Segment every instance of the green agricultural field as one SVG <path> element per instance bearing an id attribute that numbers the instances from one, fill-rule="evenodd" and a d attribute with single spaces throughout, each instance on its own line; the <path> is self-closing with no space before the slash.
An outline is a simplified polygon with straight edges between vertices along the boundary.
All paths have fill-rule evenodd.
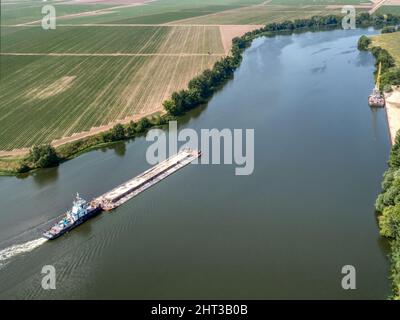
<path id="1" fill-rule="evenodd" d="M 43 30 L 40 26 L 40 9 L 43 3 L 39 0 L 7 0 L 2 3 L 0 74 L 0 151 L 26 147 L 65 137 L 119 120 L 146 115 L 163 110 L 162 103 L 174 91 L 186 87 L 189 80 L 202 71 L 209 68 L 229 50 L 230 39 L 240 31 L 240 26 L 233 32 L 229 28 L 210 25 L 240 24 L 258 24 L 310 16 L 325 12 L 324 6 L 314 6 L 301 9 L 291 6 L 271 6 L 260 0 L 158 0 L 144 5 L 95 3 L 70 4 L 69 0 L 45 2 L 56 6 L 57 18 L 57 30 Z M 69 16 L 76 13 L 84 13 L 78 16 Z"/>
<path id="2" fill-rule="evenodd" d="M 265 0 L 159 0 L 142 6 L 113 9 L 109 14 L 105 14 L 88 17 L 77 17 L 70 19 L 65 19 L 65 23 L 74 23 L 72 24 L 89 23 L 138 24 L 161 24 L 183 19 L 221 12 L 227 10 L 245 7 L 257 4 L 263 3 Z"/>
<path id="3" fill-rule="evenodd" d="M 389 52 L 393 57 L 396 61 L 396 65 L 400 66 L 400 32 L 396 32 L 394 33 L 390 33 L 382 34 L 372 37 L 372 46 L 379 46 L 389 51 Z"/>
<path id="4" fill-rule="evenodd" d="M 0 150 L 9 150 L 15 148 L 28 147 L 35 143 L 49 142 L 55 139 L 71 135 L 76 132 L 88 130 L 92 127 L 107 124 L 112 121 L 137 114 L 147 114 L 160 109 L 161 103 L 175 90 L 185 87 L 188 81 L 197 73 L 211 66 L 218 58 L 205 56 L 185 56 L 177 57 L 165 56 L 143 57 L 71 57 L 47 56 L 43 57 L 23 56 L 1 56 L 0 61 L 2 73 L 0 81 L 1 90 L 0 97 Z"/>
<path id="5" fill-rule="evenodd" d="M 179 23 L 188 24 L 225 24 L 240 25 L 253 24 L 255 25 L 294 19 L 308 17 L 315 15 L 319 15 L 333 12 L 332 10 L 328 10 L 323 6 L 317 6 L 302 8 L 275 6 L 265 5 L 267 6 L 255 6 L 222 12 L 215 14 L 198 17 L 179 21 Z"/>
<path id="6" fill-rule="evenodd" d="M 383 6 L 378 9 L 377 13 L 384 14 L 388 14 L 388 13 L 400 15 L 400 5 L 396 6 Z"/>
<path id="7" fill-rule="evenodd" d="M 12 36 L 2 36 L 2 52 L 18 52 L 47 53 L 51 52 L 56 53 L 102 53 L 125 52 L 137 53 L 142 52 L 156 52 L 158 47 L 165 39 L 168 33 L 168 29 L 163 27 L 110 28 L 104 27 L 59 27 L 54 30 L 44 31 L 40 26 L 35 27 L 28 27 L 13 33 Z M 13 29 L 17 29 L 14 27 L 5 27 L 4 30 Z"/>
<path id="8" fill-rule="evenodd" d="M 357 4 L 362 4 L 369 3 L 372 1 L 366 0 L 272 0 L 270 4 L 289 5 L 336 5 Z"/>
<path id="9" fill-rule="evenodd" d="M 19 0 L 6 2 L 1 1 L 1 24 L 17 24 L 30 22 L 40 20 L 43 16 L 41 12 L 42 7 L 47 4 L 51 4 L 55 7 L 57 16 L 63 15 L 79 13 L 114 7 L 113 5 L 100 3 L 86 4 L 79 4 L 73 5 L 69 4 L 65 4 L 61 1 L 48 0 L 44 3 L 42 0 L 20 1 Z"/>
<path id="10" fill-rule="evenodd" d="M 236 8 L 244 7 L 256 4 L 262 3 L 264 0 L 159 0 L 147 3 L 143 5 L 121 4 L 91 3 L 76 4 L 72 5 L 66 0 L 60 2 L 52 0 L 45 3 L 55 5 L 58 23 L 78 24 L 89 23 L 110 23 L 151 24 L 160 24 L 191 17 L 199 16 Z M 41 9 L 43 2 L 39 0 L 36 0 L 15 5 L 4 3 L 2 1 L 2 24 L 36 23 L 38 25 L 42 16 Z M 77 16 L 65 16 L 72 14 L 80 13 L 83 15 Z M 83 14 L 92 12 L 92 14 Z"/>
<path id="11" fill-rule="evenodd" d="M 161 53 L 191 53 L 196 54 L 201 53 L 205 54 L 209 51 L 223 54 L 223 50 L 218 27 L 206 26 L 186 26 L 182 27 L 164 26 L 143 26 L 127 27 L 123 26 L 107 27 L 99 26 L 93 27 L 78 26 L 74 27 L 59 27 L 55 30 L 43 31 L 41 27 L 28 27 L 24 28 L 8 27 L 2 28 L 1 42 L 2 44 L 1 51 L 17 53 L 105 53 L 109 54 L 116 53 L 148 54 Z"/>
<path id="12" fill-rule="evenodd" d="M 224 54 L 219 28 L 208 26 L 184 26 L 180 27 L 168 26 L 99 26 L 95 27 L 77 26 L 68 27 L 59 25 L 56 30 L 45 31 L 38 25 L 31 24 L 27 26 L 2 26 L 1 30 L 0 83 L 2 90 L 0 94 L 0 150 L 10 150 L 16 148 L 27 147 L 84 131 L 96 126 L 106 125 L 112 121 L 162 110 L 162 103 L 174 91 L 186 87 L 189 80 L 204 69 L 209 68 Z M 195 6 L 199 5 L 197 1 L 162 0 L 157 4 L 176 4 L 175 8 L 188 6 L 190 2 Z M 225 8 L 234 5 L 252 4 L 258 1 L 246 0 L 226 0 L 218 2 Z M 20 13 L 16 22 L 31 22 L 38 17 L 27 14 L 24 10 L 15 10 Z M 153 13 L 161 9 L 156 7 L 155 2 L 142 7 Z M 37 2 L 30 1 L 25 3 L 36 12 Z M 130 15 L 130 9 L 135 9 L 135 15 L 141 14 L 138 6 L 125 8 Z M 202 6 L 209 6 L 211 2 L 205 1 Z M 73 8 L 66 13 L 81 11 Z M 21 55 L 4 55 L 7 53 L 17 53 Z M 13 10 L 7 10 L 8 18 Z M 134 56 L 137 54 L 151 56 Z"/>

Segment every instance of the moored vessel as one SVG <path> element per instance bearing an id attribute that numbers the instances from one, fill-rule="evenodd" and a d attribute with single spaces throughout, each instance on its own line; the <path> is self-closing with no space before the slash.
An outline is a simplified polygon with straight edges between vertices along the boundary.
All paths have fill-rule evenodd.
<path id="1" fill-rule="evenodd" d="M 379 89 L 380 84 L 381 68 L 381 63 L 379 63 L 378 73 L 376 83 L 374 88 L 371 94 L 368 98 L 368 102 L 370 107 L 384 107 L 385 105 L 385 99 L 383 95 Z"/>

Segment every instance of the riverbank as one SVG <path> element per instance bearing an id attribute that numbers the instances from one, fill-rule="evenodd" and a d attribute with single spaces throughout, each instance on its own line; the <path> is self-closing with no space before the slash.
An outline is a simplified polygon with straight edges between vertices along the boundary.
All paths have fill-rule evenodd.
<path id="1" fill-rule="evenodd" d="M 388 168 L 383 177 L 381 192 L 376 200 L 375 207 L 378 215 L 380 231 L 381 235 L 389 240 L 390 246 L 390 252 L 392 291 L 390 298 L 397 300 L 400 299 L 400 195 L 400 90 L 400 70 L 399 66 L 400 56 L 400 31 L 387 34 L 383 34 L 372 37 L 366 49 L 371 51 L 375 57 L 376 61 L 376 65 L 380 63 L 384 66 L 381 79 L 382 79 L 380 90 L 384 91 L 385 99 L 385 110 L 387 118 L 389 135 L 392 146 L 388 163 Z"/>
<path id="2" fill-rule="evenodd" d="M 394 145 L 397 132 L 400 130 L 400 70 L 399 66 L 400 60 L 400 31 L 395 32 L 395 28 L 389 33 L 383 33 L 370 38 L 363 36 L 359 39 L 358 46 L 359 50 L 369 50 L 374 56 L 376 60 L 376 68 L 380 63 L 382 67 L 381 76 L 381 80 L 379 84 L 380 88 L 379 89 L 384 92 L 386 105 L 385 106 L 385 111 L 387 116 L 388 128 L 391 144 Z"/>
<path id="3" fill-rule="evenodd" d="M 35 147 L 32 148 L 27 155 L 21 155 L 0 157 L 0 176 L 21 175 L 25 175 L 29 172 L 42 168 L 54 166 L 58 164 L 75 158 L 84 153 L 102 148 L 109 147 L 122 140 L 129 139 L 134 139 L 141 136 L 146 133 L 149 128 L 159 127 L 165 124 L 172 117 L 165 115 L 156 115 L 150 118 L 142 118 L 137 122 L 131 121 L 124 125 L 119 123 L 115 125 L 107 131 L 85 137 L 78 140 L 57 146 L 58 147 L 50 146 L 57 158 L 57 162 L 50 165 L 46 165 L 39 164 L 32 160 L 32 151 Z M 45 146 L 39 146 L 40 149 Z"/>
<path id="4" fill-rule="evenodd" d="M 393 144 L 388 162 L 389 166 L 383 177 L 382 186 L 382 191 L 376 200 L 375 207 L 378 214 L 380 233 L 381 235 L 389 240 L 390 248 L 391 273 L 390 278 L 392 282 L 392 294 L 391 298 L 396 300 L 400 299 L 400 133 L 398 133 Z"/>
<path id="5" fill-rule="evenodd" d="M 385 92 L 386 107 L 386 111 L 391 142 L 394 145 L 397 132 L 400 130 L 400 71 L 399 67 L 400 63 L 400 32 L 392 32 L 371 37 L 371 52 L 375 46 L 386 50 L 390 55 L 390 67 L 385 70 L 382 76 L 384 82 L 382 88 L 388 92 Z M 386 90 L 390 89 L 390 91 Z"/>
<path id="6" fill-rule="evenodd" d="M 342 16 L 332 15 L 326 16 L 315 16 L 308 19 L 297 19 L 293 21 L 287 21 L 280 23 L 271 23 L 259 29 L 250 31 L 243 35 L 232 40 L 232 46 L 229 55 L 216 62 L 211 70 L 206 70 L 200 75 L 192 79 L 188 85 L 188 89 L 173 93 L 170 99 L 163 102 L 166 113 L 152 120 L 143 117 L 138 123 L 131 121 L 125 125 L 118 124 L 123 127 L 121 134 L 114 134 L 118 125 L 115 126 L 108 131 L 103 132 L 59 146 L 56 150 L 61 162 L 71 159 L 82 153 L 97 147 L 105 143 L 134 138 L 137 134 L 144 134 L 149 128 L 164 124 L 172 117 L 181 116 L 190 110 L 207 103 L 215 93 L 233 77 L 233 73 L 241 64 L 243 52 L 249 47 L 254 39 L 264 36 L 272 37 L 278 34 L 288 34 L 296 32 L 302 32 L 341 28 Z M 39 168 L 28 163 L 28 156 L 21 154 L 15 156 L 0 157 L 0 175 L 17 175 Z M 400 23 L 400 17 L 391 15 L 385 18 L 381 15 L 371 16 L 366 13 L 362 13 L 357 16 L 357 24 L 362 27 L 375 26 L 380 27 Z M 137 124 L 141 128 L 137 131 Z M 145 125 L 140 124 L 145 120 Z"/>
<path id="7" fill-rule="evenodd" d="M 388 126 L 392 145 L 394 145 L 397 132 L 399 132 L 400 128 L 400 87 L 394 87 L 392 92 L 385 93 L 385 99 L 386 103 L 385 107 L 388 121 Z"/>

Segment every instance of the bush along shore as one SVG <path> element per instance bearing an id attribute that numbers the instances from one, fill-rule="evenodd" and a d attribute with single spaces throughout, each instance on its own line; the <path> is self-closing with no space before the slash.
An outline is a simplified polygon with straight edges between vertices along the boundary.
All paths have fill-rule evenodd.
<path id="1" fill-rule="evenodd" d="M 0 175 L 15 175 L 27 172 L 35 169 L 56 166 L 60 163 L 75 157 L 83 152 L 121 140 L 134 138 L 145 133 L 150 127 L 160 126 L 192 109 L 208 102 L 216 91 L 232 78 L 235 70 L 241 65 L 243 51 L 249 47 L 254 39 L 262 36 L 271 37 L 280 34 L 318 30 L 341 28 L 342 22 L 342 16 L 336 15 L 328 15 L 326 16 L 315 16 L 305 19 L 297 19 L 293 21 L 286 21 L 279 23 L 271 23 L 259 29 L 247 33 L 232 40 L 232 46 L 230 54 L 215 63 L 212 69 L 208 69 L 192 79 L 189 83 L 187 89 L 174 92 L 169 100 L 162 102 L 167 114 L 150 119 L 144 118 L 137 122 L 132 122 L 126 125 L 118 124 L 108 131 L 66 144 L 56 148 L 48 144 L 33 147 L 27 156 L 16 158 L 6 157 L 0 158 Z M 361 27 L 373 26 L 379 28 L 400 24 L 400 16 L 390 15 L 370 15 L 366 13 L 362 13 L 356 16 L 356 26 Z"/>
<path id="2" fill-rule="evenodd" d="M 389 239 L 390 247 L 390 251 L 391 273 L 390 278 L 392 282 L 392 286 L 393 292 L 390 298 L 400 300 L 400 130 L 396 137 L 395 143 L 392 148 L 389 159 L 389 168 L 384 175 L 382 185 L 382 191 L 376 201 L 375 205 L 378 216 L 380 231 L 381 235 Z"/>
<path id="3" fill-rule="evenodd" d="M 358 49 L 364 51 L 370 51 L 375 58 L 375 65 L 376 69 L 374 73 L 376 78 L 379 64 L 381 63 L 381 73 L 380 90 L 388 92 L 392 90 L 392 85 L 400 85 L 400 68 L 395 64 L 395 60 L 390 54 L 387 50 L 377 46 L 370 47 L 371 42 L 372 42 L 370 38 L 364 35 L 359 38 L 358 45 Z"/>

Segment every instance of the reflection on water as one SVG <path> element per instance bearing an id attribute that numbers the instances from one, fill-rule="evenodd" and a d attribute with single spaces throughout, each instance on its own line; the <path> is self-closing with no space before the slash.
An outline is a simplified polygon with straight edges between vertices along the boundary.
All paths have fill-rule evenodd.
<path id="1" fill-rule="evenodd" d="M 364 51 L 358 51 L 355 61 L 355 65 L 359 67 L 365 67 L 370 65 L 371 61 L 371 57 L 369 53 Z"/>
<path id="2" fill-rule="evenodd" d="M 33 180 L 37 185 L 39 187 L 45 186 L 54 182 L 58 179 L 58 174 L 59 168 L 57 167 L 52 167 L 54 168 L 49 168 L 38 170 L 32 173 Z"/>
<path id="3" fill-rule="evenodd" d="M 122 157 L 125 155 L 126 151 L 126 143 L 124 142 L 119 142 L 115 144 L 110 148 L 113 149 L 116 155 Z"/>

